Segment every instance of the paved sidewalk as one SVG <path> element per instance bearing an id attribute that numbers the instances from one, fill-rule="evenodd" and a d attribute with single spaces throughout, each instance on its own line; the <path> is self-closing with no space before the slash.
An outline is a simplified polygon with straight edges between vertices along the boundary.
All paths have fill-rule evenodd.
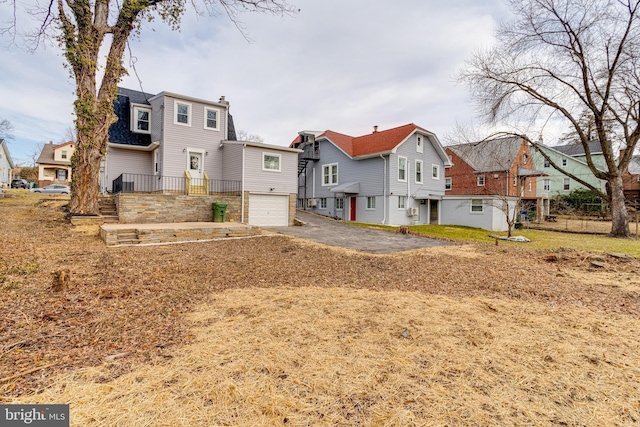
<path id="1" fill-rule="evenodd" d="M 314 241 L 328 245 L 348 248 L 363 252 L 376 253 L 392 253 L 427 247 L 450 245 L 450 242 L 416 236 L 352 226 L 336 220 L 304 211 L 298 211 L 295 216 L 306 224 L 302 226 L 278 227 L 262 227 L 262 229 Z"/>

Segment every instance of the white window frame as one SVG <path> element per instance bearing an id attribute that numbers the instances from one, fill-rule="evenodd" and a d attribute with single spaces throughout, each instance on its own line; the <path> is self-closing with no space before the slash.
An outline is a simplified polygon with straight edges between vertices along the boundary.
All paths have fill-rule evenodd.
<path id="1" fill-rule="evenodd" d="M 366 210 L 375 210 L 376 208 L 376 197 L 374 196 L 367 196 L 366 201 L 367 199 L 367 203 Z"/>
<path id="2" fill-rule="evenodd" d="M 136 133 L 151 134 L 151 108 L 148 106 L 136 105 L 132 105 L 131 126 L 131 131 Z M 147 112 L 149 117 L 148 124 L 149 129 L 147 131 L 138 129 L 138 111 L 143 111 Z"/>
<path id="3" fill-rule="evenodd" d="M 282 163 L 281 154 L 270 153 L 268 152 L 263 152 L 262 155 L 262 169 L 263 171 L 274 172 L 281 172 L 281 167 Z M 267 156 L 277 158 L 277 168 L 272 168 L 266 167 L 266 158 Z"/>
<path id="4" fill-rule="evenodd" d="M 399 210 L 403 210 L 406 209 L 406 204 L 407 206 L 406 200 L 407 202 L 407 196 L 398 196 L 398 208 Z"/>
<path id="5" fill-rule="evenodd" d="M 328 164 L 322 165 L 322 186 L 328 186 L 337 185 L 338 181 L 339 172 L 338 167 L 338 163 L 332 163 Z M 335 181 L 334 179 L 333 168 L 335 167 L 336 172 L 335 175 Z M 325 178 L 329 178 L 326 181 Z"/>
<path id="6" fill-rule="evenodd" d="M 549 168 L 550 166 L 550 162 L 546 159 L 544 159 L 544 162 L 543 167 L 545 168 Z"/>
<path id="7" fill-rule="evenodd" d="M 68 157 L 68 151 L 66 150 L 61 150 L 61 159 L 67 159 Z"/>
<path id="8" fill-rule="evenodd" d="M 190 127 L 192 122 L 192 114 L 193 110 L 192 108 L 192 104 L 187 102 L 176 100 L 174 100 L 174 124 L 181 126 L 185 126 Z M 187 106 L 188 109 L 187 114 L 187 123 L 183 123 L 178 121 L 178 106 L 181 105 Z"/>
<path id="9" fill-rule="evenodd" d="M 220 129 L 221 110 L 217 108 L 206 106 L 204 106 L 203 112 L 204 114 L 203 127 L 207 130 L 219 131 Z M 208 126 L 208 114 L 209 110 L 216 113 L 216 125 L 217 126 L 213 127 Z"/>
<path id="10" fill-rule="evenodd" d="M 416 159 L 415 162 L 415 183 L 418 184 L 422 184 L 423 182 L 423 176 L 424 172 L 423 161 L 421 160 Z"/>
<path id="11" fill-rule="evenodd" d="M 570 178 L 566 177 L 563 180 L 563 191 L 569 191 L 571 187 L 571 182 Z"/>
<path id="12" fill-rule="evenodd" d="M 344 210 L 344 199 L 342 198 L 336 198 L 336 203 L 335 201 L 336 209 L 337 210 Z"/>
<path id="13" fill-rule="evenodd" d="M 327 209 L 327 198 L 325 197 L 319 199 L 319 209 Z"/>
<path id="14" fill-rule="evenodd" d="M 417 135 L 416 146 L 416 151 L 419 153 L 423 153 L 424 151 L 424 137 L 421 135 Z"/>
<path id="15" fill-rule="evenodd" d="M 440 178 L 440 169 L 439 165 L 433 164 L 432 165 L 432 179 L 439 180 Z"/>
<path id="16" fill-rule="evenodd" d="M 477 178 L 477 186 L 481 187 L 484 186 L 485 186 L 485 175 L 478 175 Z"/>
<path id="17" fill-rule="evenodd" d="M 550 191 L 550 179 L 543 179 L 543 190 L 546 191 Z"/>
<path id="18" fill-rule="evenodd" d="M 470 212 L 473 213 L 483 213 L 484 211 L 484 206 L 483 199 L 471 199 L 470 204 Z M 478 206 L 477 201 L 481 201 L 480 202 Z M 479 206 L 479 210 L 477 209 Z M 476 208 L 476 210 L 473 209 Z M 473 203 L 476 202 L 475 204 Z"/>
<path id="19" fill-rule="evenodd" d="M 402 156 L 398 156 L 398 173 L 397 177 L 399 182 L 406 182 L 407 180 L 407 158 Z M 404 160 L 404 167 L 402 170 L 400 166 L 402 160 L 403 162 Z M 402 171 L 404 176 L 405 177 L 401 178 L 400 173 Z"/>
<path id="20" fill-rule="evenodd" d="M 452 178 L 450 177 L 446 177 L 445 180 L 445 191 L 450 191 L 452 188 Z"/>

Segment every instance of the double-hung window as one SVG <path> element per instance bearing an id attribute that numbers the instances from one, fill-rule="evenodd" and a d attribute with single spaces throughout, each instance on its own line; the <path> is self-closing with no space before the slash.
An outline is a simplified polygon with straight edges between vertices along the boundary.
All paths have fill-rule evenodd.
<path id="1" fill-rule="evenodd" d="M 483 212 L 483 200 L 481 199 L 472 199 L 471 202 L 471 212 L 474 212 L 479 213 Z"/>
<path id="2" fill-rule="evenodd" d="M 322 169 L 323 173 L 323 178 L 322 185 L 324 186 L 333 185 L 337 185 L 338 181 L 338 163 L 323 165 Z"/>
<path id="3" fill-rule="evenodd" d="M 549 191 L 550 189 L 550 179 L 544 179 L 543 181 L 543 185 L 544 191 Z"/>
<path id="4" fill-rule="evenodd" d="M 432 178 L 435 179 L 440 179 L 439 172 L 439 165 L 432 165 Z"/>
<path id="5" fill-rule="evenodd" d="M 371 210 L 375 210 L 376 206 L 376 200 L 375 196 L 368 196 L 367 199 L 367 205 L 366 209 Z"/>
<path id="6" fill-rule="evenodd" d="M 421 160 L 416 160 L 415 163 L 415 181 L 418 185 L 423 183 L 423 177 L 422 179 L 423 173 L 423 161 Z"/>
<path id="7" fill-rule="evenodd" d="M 477 186 L 484 186 L 485 184 L 485 177 L 484 175 L 480 175 L 478 176 L 477 177 Z"/>
<path id="8" fill-rule="evenodd" d="M 570 190 L 570 178 L 564 178 L 563 181 L 563 190 Z"/>
<path id="9" fill-rule="evenodd" d="M 405 157 L 398 157 L 398 181 L 406 181 L 406 176 L 407 158 Z"/>
<path id="10" fill-rule="evenodd" d="M 327 198 L 320 198 L 319 201 L 319 208 L 322 209 L 326 209 L 327 207 Z"/>
<path id="11" fill-rule="evenodd" d="M 133 106 L 133 118 L 132 131 L 140 133 L 150 133 L 150 119 L 151 109 L 145 107 Z"/>
<path id="12" fill-rule="evenodd" d="M 218 109 L 210 107 L 204 106 L 204 129 L 213 130 L 219 130 L 219 126 L 220 112 Z"/>
<path id="13" fill-rule="evenodd" d="M 336 210 L 343 210 L 344 208 L 344 199 L 342 198 L 338 198 L 335 200 Z"/>
<path id="14" fill-rule="evenodd" d="M 191 126 L 191 104 L 189 103 L 179 101 L 175 101 L 174 106 L 175 110 L 174 123 L 180 125 Z"/>
<path id="15" fill-rule="evenodd" d="M 448 177 L 449 178 L 445 178 L 445 190 L 451 190 L 452 188 L 452 178 Z"/>
<path id="16" fill-rule="evenodd" d="M 405 209 L 406 207 L 406 202 L 407 196 L 398 196 L 398 209 Z"/>

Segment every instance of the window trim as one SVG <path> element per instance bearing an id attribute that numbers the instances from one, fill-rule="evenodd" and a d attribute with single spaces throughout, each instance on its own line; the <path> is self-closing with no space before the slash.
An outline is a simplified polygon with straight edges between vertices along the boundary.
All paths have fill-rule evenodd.
<path id="1" fill-rule="evenodd" d="M 483 213 L 484 211 L 484 203 L 483 199 L 479 198 L 472 198 L 470 201 L 470 213 Z M 480 206 L 479 204 L 480 210 L 474 210 L 474 207 L 478 208 L 478 204 L 474 205 L 474 201 L 478 201 L 479 199 L 480 203 Z"/>
<path id="2" fill-rule="evenodd" d="M 325 197 L 321 197 L 323 198 L 319 198 L 318 209 L 322 210 L 326 210 L 327 208 L 327 198 Z"/>
<path id="3" fill-rule="evenodd" d="M 338 163 L 329 163 L 331 164 L 326 164 L 322 165 L 322 181 L 321 185 L 324 186 L 329 186 L 338 185 L 339 173 Z M 334 166 L 336 167 L 335 182 L 333 182 L 332 177 L 333 179 L 332 167 Z M 326 177 L 327 176 L 328 177 L 328 181 L 329 182 L 325 183 L 325 167 L 327 171 Z"/>
<path id="4" fill-rule="evenodd" d="M 335 207 L 336 205 L 336 210 L 344 211 L 344 199 L 342 198 L 336 198 Z M 340 206 L 337 205 L 341 204 L 340 205 Z"/>
<path id="5" fill-rule="evenodd" d="M 68 151 L 66 150 L 61 150 L 61 159 L 65 159 L 65 161 L 68 157 Z"/>
<path id="6" fill-rule="evenodd" d="M 266 152 L 262 152 L 262 169 L 263 171 L 272 172 L 281 172 L 282 162 L 281 154 L 275 153 Z M 266 156 L 276 157 L 278 159 L 277 163 L 278 167 L 279 168 L 275 169 L 265 167 L 265 161 Z"/>
<path id="7" fill-rule="evenodd" d="M 424 137 L 421 135 L 417 135 L 416 144 L 416 152 L 419 153 L 423 153 L 424 151 Z"/>
<path id="8" fill-rule="evenodd" d="M 478 175 L 477 178 L 477 186 L 481 187 L 485 186 L 486 179 L 484 174 L 482 175 Z"/>
<path id="9" fill-rule="evenodd" d="M 218 131 L 220 130 L 220 121 L 221 111 L 220 109 L 208 106 L 204 106 L 203 109 L 203 127 L 205 130 Z M 209 127 L 208 124 L 208 111 L 212 111 L 216 113 L 216 127 Z"/>
<path id="10" fill-rule="evenodd" d="M 399 197 L 398 195 L 398 202 L 397 207 L 398 205 L 398 210 L 402 210 L 406 209 L 407 203 L 407 196 L 400 195 Z M 402 204 L 401 202 L 402 200 Z"/>
<path id="11" fill-rule="evenodd" d="M 176 100 L 174 100 L 174 124 L 181 126 L 191 127 L 192 119 L 192 115 L 193 111 L 192 104 L 187 102 Z M 183 123 L 178 121 L 178 106 L 181 105 L 187 106 L 188 110 L 187 115 L 187 123 Z"/>
<path id="12" fill-rule="evenodd" d="M 565 177 L 564 179 L 563 177 L 563 191 L 570 191 L 571 187 L 571 180 L 569 177 Z"/>
<path id="13" fill-rule="evenodd" d="M 543 191 L 550 191 L 550 179 L 546 178 L 544 179 L 543 180 Z"/>
<path id="14" fill-rule="evenodd" d="M 150 106 L 138 104 L 132 104 L 132 113 L 131 117 L 132 121 L 131 126 L 131 131 L 135 133 L 150 134 L 151 132 L 151 116 L 152 110 Z M 148 122 L 149 130 L 147 131 L 138 129 L 138 111 L 147 111 L 149 119 Z"/>
<path id="15" fill-rule="evenodd" d="M 451 191 L 452 187 L 452 178 L 450 177 L 445 177 L 445 191 Z"/>
<path id="16" fill-rule="evenodd" d="M 407 157 L 402 156 L 398 156 L 398 160 L 397 165 L 398 171 L 397 178 L 398 182 L 407 182 Z M 403 169 L 400 168 L 400 164 L 401 160 L 404 160 L 404 167 Z M 400 178 L 400 171 L 403 170 L 404 178 Z"/>
<path id="17" fill-rule="evenodd" d="M 434 164 L 432 164 L 432 179 L 436 180 L 440 180 L 440 165 Z M 434 176 L 434 171 L 435 173 L 436 176 Z"/>
<path id="18" fill-rule="evenodd" d="M 423 176 L 424 174 L 424 163 L 422 160 L 416 159 L 415 162 L 415 171 L 414 176 L 416 185 L 417 184 L 423 184 L 424 180 Z M 420 178 L 418 180 L 418 174 L 420 174 Z M 418 165 L 420 165 L 420 168 L 418 168 Z"/>
<path id="19" fill-rule="evenodd" d="M 367 205 L 366 206 L 366 210 L 375 210 L 376 208 L 376 197 L 374 196 L 367 196 L 366 201 Z"/>

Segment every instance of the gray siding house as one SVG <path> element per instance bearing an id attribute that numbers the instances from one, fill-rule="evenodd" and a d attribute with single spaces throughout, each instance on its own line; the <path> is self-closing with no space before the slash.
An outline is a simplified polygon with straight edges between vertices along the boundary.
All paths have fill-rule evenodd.
<path id="1" fill-rule="evenodd" d="M 444 168 L 450 166 L 450 162 L 440 142 L 435 134 L 414 124 L 409 124 L 380 132 L 375 126 L 373 133 L 357 137 L 353 137 L 328 130 L 324 132 L 301 131 L 290 146 L 304 151 L 298 155 L 298 207 L 343 220 L 394 225 L 425 224 L 440 224 L 440 203 L 445 191 Z"/>
<path id="2" fill-rule="evenodd" d="M 103 192 L 183 193 L 188 196 L 206 195 L 229 192 L 242 193 L 242 221 L 255 225 L 291 225 L 295 214 L 297 156 L 300 151 L 292 148 L 247 142 L 237 140 L 232 116 L 229 112 L 229 104 L 223 96 L 217 102 L 165 92 L 154 95 L 119 87 L 119 92 L 113 108 L 119 120 L 109 129 L 109 144 L 101 169 L 101 188 Z"/>

